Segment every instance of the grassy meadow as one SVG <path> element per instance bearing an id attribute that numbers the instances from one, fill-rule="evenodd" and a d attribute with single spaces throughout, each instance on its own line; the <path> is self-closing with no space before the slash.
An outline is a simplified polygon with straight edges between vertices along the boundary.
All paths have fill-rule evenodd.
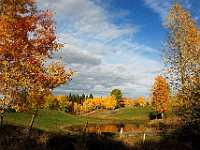
<path id="1" fill-rule="evenodd" d="M 126 107 L 128 108 L 124 108 L 113 110 L 100 110 L 94 111 L 90 113 L 81 115 L 74 115 L 67 113 L 59 111 L 53 110 L 46 110 L 44 109 L 39 111 L 39 115 L 36 119 L 34 123 L 34 128 L 47 131 L 61 131 L 64 126 L 80 125 L 84 125 L 87 120 L 89 124 L 106 124 L 120 122 L 136 124 L 142 124 L 149 121 L 149 117 L 148 116 L 151 111 L 153 111 L 148 107 L 134 108 Z M 7 124 L 15 125 L 17 126 L 26 127 L 29 123 L 31 119 L 32 113 L 30 112 L 8 112 L 5 114 L 5 118 L 4 122 Z"/>

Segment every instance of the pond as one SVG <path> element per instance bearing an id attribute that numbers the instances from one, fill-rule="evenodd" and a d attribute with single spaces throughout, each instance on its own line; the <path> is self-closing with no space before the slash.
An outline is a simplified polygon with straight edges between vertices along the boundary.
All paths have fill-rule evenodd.
<path id="1" fill-rule="evenodd" d="M 99 133 L 97 132 L 106 133 L 118 133 L 122 132 L 124 133 L 139 132 L 143 132 L 144 130 L 144 126 L 142 125 L 138 126 L 138 125 L 126 123 L 127 124 L 119 123 L 115 123 L 111 124 L 91 124 L 87 125 L 87 128 L 86 129 L 88 133 Z M 85 128 L 85 126 L 68 126 L 70 127 L 65 127 L 65 130 L 73 132 L 80 132 L 84 130 Z"/>

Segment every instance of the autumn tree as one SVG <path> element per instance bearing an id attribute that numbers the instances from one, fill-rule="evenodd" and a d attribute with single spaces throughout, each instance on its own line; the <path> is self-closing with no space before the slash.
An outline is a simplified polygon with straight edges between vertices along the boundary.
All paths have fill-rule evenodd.
<path id="1" fill-rule="evenodd" d="M 169 12 L 166 22 L 166 26 L 169 30 L 168 37 L 165 54 L 167 56 L 166 60 L 166 64 L 168 68 L 167 74 L 170 80 L 170 82 L 175 92 L 178 97 L 179 105 L 179 109 L 178 111 L 183 119 L 190 122 L 198 120 L 200 116 L 200 73 L 199 75 L 200 69 L 200 32 L 198 28 L 194 19 L 192 19 L 190 14 L 185 10 L 179 4 L 175 3 Z"/>
<path id="2" fill-rule="evenodd" d="M 117 89 L 113 89 L 111 92 L 111 96 L 114 96 L 117 101 L 117 106 L 115 107 L 120 107 L 120 102 L 122 99 L 122 94 L 121 90 Z"/>
<path id="3" fill-rule="evenodd" d="M 169 102 L 169 90 L 167 82 L 165 78 L 159 75 L 159 76 L 156 77 L 155 80 L 153 87 L 152 100 L 152 105 L 154 109 L 157 114 L 161 114 L 162 119 L 163 118 L 163 114 L 168 110 Z"/>
<path id="4" fill-rule="evenodd" d="M 96 97 L 92 99 L 88 98 L 90 99 L 85 100 L 81 106 L 81 111 L 84 112 L 89 112 L 94 110 L 103 108 L 104 109 L 115 109 L 117 104 L 117 101 L 115 97 L 113 96 L 108 96 L 104 97 Z"/>
<path id="5" fill-rule="evenodd" d="M 118 102 L 115 96 L 106 96 L 108 97 L 104 97 L 102 98 L 102 102 L 101 106 L 106 109 L 111 109 L 112 110 L 116 108 L 118 103 Z"/>
<path id="6" fill-rule="evenodd" d="M 136 106 L 140 106 L 144 107 L 145 105 L 145 97 L 143 96 L 141 96 L 137 98 L 135 104 Z"/>
<path id="7" fill-rule="evenodd" d="M 37 115 L 38 110 L 44 103 L 44 96 L 50 94 L 52 91 L 52 89 L 68 81 L 73 73 L 72 71 L 66 72 L 63 65 L 57 62 L 47 66 L 46 60 L 51 58 L 52 54 L 61 48 L 60 44 L 56 42 L 55 28 L 53 19 L 52 18 L 52 13 L 49 11 L 41 11 L 37 10 L 36 3 L 34 0 L 1 0 L 0 15 L 0 92 L 5 98 L 7 104 L 18 105 L 18 106 L 30 109 L 34 109 L 34 113 L 30 123 L 30 129 L 32 128 L 34 120 Z"/>
<path id="8" fill-rule="evenodd" d="M 88 98 L 90 99 L 85 100 L 82 105 L 81 107 L 81 111 L 84 112 L 89 112 L 94 110 L 98 107 L 100 107 L 102 102 L 101 98 L 96 98 L 92 99 Z"/>
<path id="9" fill-rule="evenodd" d="M 134 107 L 135 105 L 135 101 L 134 100 L 127 97 L 123 97 L 123 102 L 122 100 L 124 107 Z"/>
<path id="10" fill-rule="evenodd" d="M 58 100 L 57 100 L 56 96 L 52 95 L 54 94 L 51 94 L 44 96 L 45 103 L 44 104 L 44 109 L 57 110 L 59 106 Z"/>
<path id="11" fill-rule="evenodd" d="M 70 106 L 71 108 L 72 103 L 67 96 L 63 94 L 56 96 L 52 94 L 45 96 L 44 99 L 45 101 L 44 108 L 56 110 L 60 111 L 69 112 L 70 110 Z"/>

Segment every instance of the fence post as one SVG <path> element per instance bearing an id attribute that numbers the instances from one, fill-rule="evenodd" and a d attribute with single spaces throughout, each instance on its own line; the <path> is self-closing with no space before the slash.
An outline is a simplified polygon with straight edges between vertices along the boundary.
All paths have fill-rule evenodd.
<path id="1" fill-rule="evenodd" d="M 144 143 L 146 138 L 146 134 L 144 132 L 143 137 L 143 143 Z"/>

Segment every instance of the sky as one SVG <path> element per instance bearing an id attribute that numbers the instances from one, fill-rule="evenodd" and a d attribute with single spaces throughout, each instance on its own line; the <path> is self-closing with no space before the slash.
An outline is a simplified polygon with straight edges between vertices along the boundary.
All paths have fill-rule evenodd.
<path id="1" fill-rule="evenodd" d="M 155 77 L 163 72 L 164 65 L 162 59 L 162 53 L 163 45 L 166 39 L 167 31 L 163 26 L 167 13 L 173 2 L 173 0 L 39 0 L 39 5 L 40 9 L 49 9 L 53 11 L 55 15 L 56 31 L 58 41 L 64 44 L 64 48 L 61 49 L 59 53 L 55 54 L 54 59 L 62 61 L 65 65 L 66 69 L 70 68 L 77 71 L 69 83 L 59 87 L 54 90 L 57 94 L 63 93 L 67 94 L 72 93 L 76 93 L 80 94 L 84 93 L 88 94 L 91 93 L 96 96 L 102 96 L 109 95 L 112 89 L 120 89 L 123 93 L 123 95 L 134 98 L 140 96 L 149 97 L 153 83 Z M 196 0 L 177 0 L 186 9 L 191 12 L 193 17 L 198 23 L 200 11 L 198 8 L 200 7 L 200 1 Z"/>

